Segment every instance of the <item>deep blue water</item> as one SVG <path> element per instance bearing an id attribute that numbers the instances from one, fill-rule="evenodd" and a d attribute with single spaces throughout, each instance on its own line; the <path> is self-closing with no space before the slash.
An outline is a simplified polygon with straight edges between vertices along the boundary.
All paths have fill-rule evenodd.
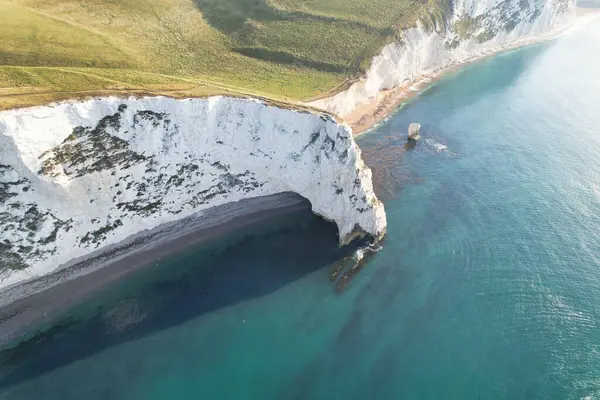
<path id="1" fill-rule="evenodd" d="M 66 314 L 57 324 L 19 345 L 0 353 L 0 399 L 15 399 L 367 399 L 600 399 L 600 22 L 550 43 L 484 60 L 438 82 L 386 122 L 359 140 L 367 163 L 373 167 L 376 187 L 387 208 L 389 231 L 384 247 L 340 293 L 328 278 L 333 268 L 350 250 L 336 247 L 335 227 L 304 211 L 264 223 L 159 263 L 118 284 Z M 422 141 L 414 148 L 405 148 L 405 133 L 411 120 L 423 123 Z M 436 152 L 435 142 L 448 146 L 448 151 Z"/>

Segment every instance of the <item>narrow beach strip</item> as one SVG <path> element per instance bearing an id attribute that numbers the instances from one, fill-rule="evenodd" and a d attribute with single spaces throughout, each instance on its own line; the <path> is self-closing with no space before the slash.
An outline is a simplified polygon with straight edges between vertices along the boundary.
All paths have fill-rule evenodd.
<path id="1" fill-rule="evenodd" d="M 573 24 L 557 31 L 522 39 L 508 44 L 489 49 L 420 76 L 415 79 L 406 82 L 392 89 L 382 91 L 374 98 L 367 103 L 357 107 L 348 115 L 342 117 L 351 127 L 355 136 L 368 132 L 397 111 L 400 106 L 413 98 L 428 88 L 435 82 L 442 78 L 445 74 L 456 71 L 468 65 L 489 57 L 520 48 L 552 40 L 565 33 L 574 30 L 581 29 L 596 20 L 600 18 L 600 9 L 592 8 L 578 7 L 576 20 Z"/>

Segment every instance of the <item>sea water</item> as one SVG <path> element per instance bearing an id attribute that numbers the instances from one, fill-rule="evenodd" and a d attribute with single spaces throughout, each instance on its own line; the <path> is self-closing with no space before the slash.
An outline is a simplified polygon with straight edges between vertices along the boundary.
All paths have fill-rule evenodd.
<path id="1" fill-rule="evenodd" d="M 329 279 L 333 269 L 351 250 L 337 249 L 335 227 L 304 211 L 256 226 L 156 263 L 77 307 L 20 344 L 0 352 L 0 399 L 288 399 L 600 399 L 600 22 L 554 41 L 486 59 L 444 78 L 397 112 L 389 121 L 359 139 L 367 163 L 373 168 L 376 188 L 386 207 L 390 229 L 383 247 L 343 289 Z M 421 122 L 423 139 L 414 146 L 405 145 L 408 123 Z"/>

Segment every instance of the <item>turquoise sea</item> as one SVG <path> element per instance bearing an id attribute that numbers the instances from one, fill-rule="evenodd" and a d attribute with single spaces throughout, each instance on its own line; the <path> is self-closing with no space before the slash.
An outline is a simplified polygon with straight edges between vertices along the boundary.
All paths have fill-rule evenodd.
<path id="1" fill-rule="evenodd" d="M 304 211 L 263 223 L 175 257 L 163 259 L 72 310 L 25 342 L 0 352 L 0 399 L 142 399 L 600 399 L 600 26 L 599 22 L 550 42 L 486 59 L 439 81 L 379 127 L 359 139 L 367 163 L 373 168 L 376 187 L 387 208 L 389 231 L 384 246 L 341 291 L 328 277 L 336 264 L 350 249 L 337 249 L 335 227 Z M 422 141 L 414 148 L 405 147 L 405 131 L 412 120 L 423 124 Z M 436 142 L 448 147 L 448 151 L 436 152 Z"/>

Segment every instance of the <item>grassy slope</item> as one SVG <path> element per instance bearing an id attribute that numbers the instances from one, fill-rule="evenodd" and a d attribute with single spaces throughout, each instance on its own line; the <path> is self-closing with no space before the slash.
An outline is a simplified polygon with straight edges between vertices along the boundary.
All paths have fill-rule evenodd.
<path id="1" fill-rule="evenodd" d="M 334 89 L 346 80 L 357 76 L 367 67 L 371 56 L 400 29 L 413 25 L 417 19 L 440 13 L 446 0 L 0 0 L 0 109 L 89 94 L 118 92 L 165 93 L 177 95 L 197 95 L 230 92 L 265 96 L 288 101 L 310 98 Z"/>

